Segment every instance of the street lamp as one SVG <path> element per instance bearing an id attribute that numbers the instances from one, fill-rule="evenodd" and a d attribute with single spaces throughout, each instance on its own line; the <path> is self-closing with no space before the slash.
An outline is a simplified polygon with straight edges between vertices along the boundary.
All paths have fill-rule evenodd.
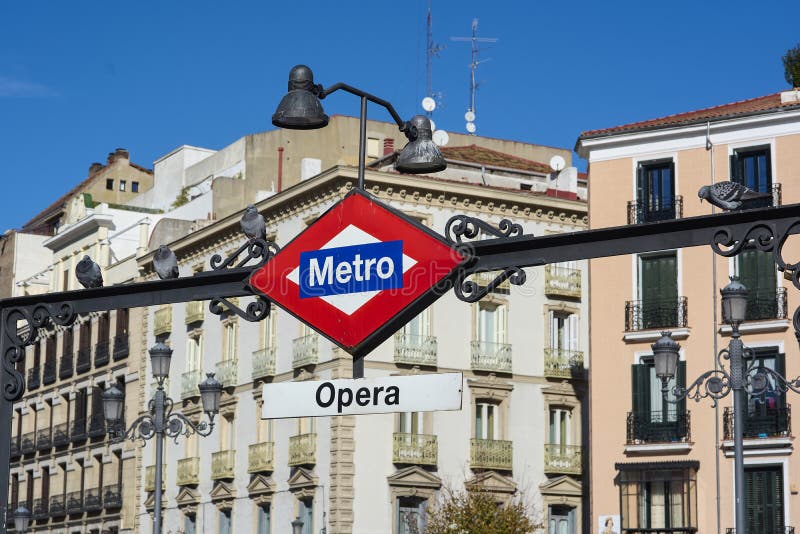
<path id="1" fill-rule="evenodd" d="M 303 534 L 303 531 L 304 523 L 298 516 L 296 519 L 292 521 L 291 526 L 292 524 L 292 530 L 293 534 Z"/>
<path id="2" fill-rule="evenodd" d="M 24 506 L 20 506 L 13 512 L 13 518 L 15 529 L 18 532 L 24 533 L 28 531 L 28 529 L 31 517 L 31 511 Z"/>
<path id="3" fill-rule="evenodd" d="M 208 373 L 206 379 L 197 386 L 200 391 L 203 410 L 209 418 L 209 422 L 195 423 L 180 413 L 173 413 L 173 400 L 166 395 L 163 385 L 169 373 L 172 350 L 162 342 L 158 342 L 149 350 L 151 361 L 152 373 L 157 383 L 157 389 L 149 404 L 149 412 L 136 419 L 126 431 L 124 427 L 123 417 L 124 405 L 124 393 L 114 384 L 103 393 L 103 409 L 113 441 L 121 441 L 126 439 L 146 441 L 156 436 L 156 454 L 153 533 L 161 533 L 161 520 L 163 448 L 164 436 L 177 439 L 180 435 L 188 436 L 193 433 L 203 436 L 209 436 L 214 426 L 214 418 L 218 411 L 223 385 L 214 378 L 214 373 Z"/>
<path id="4" fill-rule="evenodd" d="M 313 74 L 310 68 L 304 65 L 297 65 L 290 70 L 288 85 L 288 92 L 282 99 L 272 117 L 272 123 L 279 128 L 306 130 L 326 127 L 330 118 L 325 114 L 320 100 L 339 89 L 361 97 L 358 178 L 358 188 L 364 189 L 367 105 L 368 101 L 378 104 L 386 109 L 409 140 L 397 158 L 396 167 L 399 171 L 414 174 L 422 174 L 443 171 L 446 167 L 446 163 L 438 148 L 432 140 L 432 130 L 430 121 L 425 115 L 416 115 L 409 121 L 403 121 L 389 102 L 354 87 L 341 83 L 337 83 L 326 89 L 322 85 L 314 84 Z"/>

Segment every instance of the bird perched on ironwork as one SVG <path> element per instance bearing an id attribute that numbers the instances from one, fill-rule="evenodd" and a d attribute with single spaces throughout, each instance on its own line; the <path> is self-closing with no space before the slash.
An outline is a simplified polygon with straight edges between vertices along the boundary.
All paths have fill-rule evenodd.
<path id="1" fill-rule="evenodd" d="M 155 271 L 160 279 L 173 279 L 179 277 L 177 258 L 173 251 L 164 245 L 160 245 L 154 255 L 153 262 Z"/>
<path id="2" fill-rule="evenodd" d="M 101 270 L 98 264 L 91 259 L 87 254 L 76 264 L 75 272 L 77 279 L 84 288 L 95 288 L 103 286 L 103 280 Z"/>
<path id="3" fill-rule="evenodd" d="M 713 205 L 725 210 L 737 210 L 741 209 L 745 201 L 770 197 L 770 193 L 762 193 L 754 191 L 739 183 L 728 181 L 722 181 L 709 186 L 702 186 L 698 192 L 698 195 L 701 200 L 705 199 Z"/>
<path id="4" fill-rule="evenodd" d="M 266 236 L 266 226 L 264 218 L 257 210 L 254 205 L 251 204 L 246 207 L 240 221 L 242 231 L 249 239 L 264 239 Z"/>

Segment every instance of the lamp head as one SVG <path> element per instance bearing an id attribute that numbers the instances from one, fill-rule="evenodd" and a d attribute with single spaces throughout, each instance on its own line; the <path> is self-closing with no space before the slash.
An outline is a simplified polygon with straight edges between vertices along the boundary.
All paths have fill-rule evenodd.
<path id="1" fill-rule="evenodd" d="M 215 377 L 215 373 L 207 373 L 207 378 L 197 386 L 200 392 L 203 411 L 207 413 L 212 421 L 214 416 L 219 412 L 220 399 L 223 386 Z"/>
<path id="2" fill-rule="evenodd" d="M 720 290 L 722 303 L 722 318 L 725 323 L 738 327 L 746 318 L 748 290 L 744 285 L 739 282 L 737 277 L 731 276 L 730 283 Z"/>
<path id="3" fill-rule="evenodd" d="M 31 511 L 24 506 L 19 506 L 13 513 L 13 518 L 15 530 L 22 533 L 27 532 L 31 518 Z"/>
<path id="4" fill-rule="evenodd" d="M 172 352 L 172 349 L 164 343 L 160 341 L 149 349 L 153 377 L 157 379 L 160 385 L 167 376 L 168 378 Z"/>
<path id="5" fill-rule="evenodd" d="M 677 365 L 679 358 L 680 345 L 672 339 L 671 332 L 665 331 L 659 339 L 651 345 L 654 357 L 654 364 L 656 376 L 665 384 L 676 375 Z"/>
<path id="6" fill-rule="evenodd" d="M 316 129 L 324 127 L 328 124 L 329 118 L 324 112 L 319 97 L 322 91 L 322 87 L 314 84 L 312 70 L 304 65 L 297 65 L 290 70 L 288 86 L 288 92 L 282 99 L 272 117 L 272 124 L 280 128 L 307 130 Z"/>
<path id="7" fill-rule="evenodd" d="M 292 524 L 292 534 L 302 534 L 304 525 L 304 523 L 298 516 L 296 519 L 292 521 L 291 526 Z"/>
<path id="8" fill-rule="evenodd" d="M 438 172 L 446 169 L 447 165 L 437 146 L 432 139 L 432 130 L 430 120 L 425 115 L 417 115 L 407 122 L 405 132 L 409 141 L 402 150 L 397 159 L 395 166 L 398 171 L 413 174 L 421 174 Z"/>
<path id="9" fill-rule="evenodd" d="M 104 391 L 102 395 L 103 407 L 105 418 L 112 426 L 122 420 L 124 407 L 124 394 L 116 385 L 112 385 Z"/>

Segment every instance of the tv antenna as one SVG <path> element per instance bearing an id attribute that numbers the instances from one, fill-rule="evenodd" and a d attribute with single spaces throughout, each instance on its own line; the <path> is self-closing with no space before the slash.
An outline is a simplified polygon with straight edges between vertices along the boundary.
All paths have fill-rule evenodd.
<path id="1" fill-rule="evenodd" d="M 432 90 L 432 67 L 433 59 L 439 56 L 439 52 L 445 48 L 444 46 L 434 43 L 433 39 L 431 9 L 431 1 L 428 0 L 427 21 L 426 63 L 426 91 L 425 96 L 422 101 L 422 106 L 429 118 L 437 105 L 437 101 L 440 100 L 441 94 Z"/>
<path id="2" fill-rule="evenodd" d="M 466 128 L 470 134 L 474 134 L 476 130 L 475 122 L 475 99 L 476 91 L 479 85 L 476 81 L 475 76 L 475 72 L 478 65 L 492 59 L 490 58 L 479 60 L 478 58 L 480 50 L 477 43 L 493 43 L 499 40 L 496 38 L 481 38 L 477 37 L 478 18 L 472 20 L 472 37 L 451 37 L 451 41 L 464 42 L 471 42 L 471 62 L 469 66 L 471 71 L 470 84 L 470 101 L 468 109 L 465 114 Z"/>

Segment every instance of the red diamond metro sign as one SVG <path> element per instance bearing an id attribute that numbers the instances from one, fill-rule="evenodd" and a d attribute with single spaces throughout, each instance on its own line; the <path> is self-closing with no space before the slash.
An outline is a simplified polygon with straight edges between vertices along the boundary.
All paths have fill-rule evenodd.
<path id="1" fill-rule="evenodd" d="M 373 199 L 357 188 L 332 207 L 287 245 L 274 257 L 251 275 L 250 286 L 355 356 L 364 356 L 439 297 L 447 288 L 446 283 L 467 258 L 439 235 L 399 212 Z"/>

